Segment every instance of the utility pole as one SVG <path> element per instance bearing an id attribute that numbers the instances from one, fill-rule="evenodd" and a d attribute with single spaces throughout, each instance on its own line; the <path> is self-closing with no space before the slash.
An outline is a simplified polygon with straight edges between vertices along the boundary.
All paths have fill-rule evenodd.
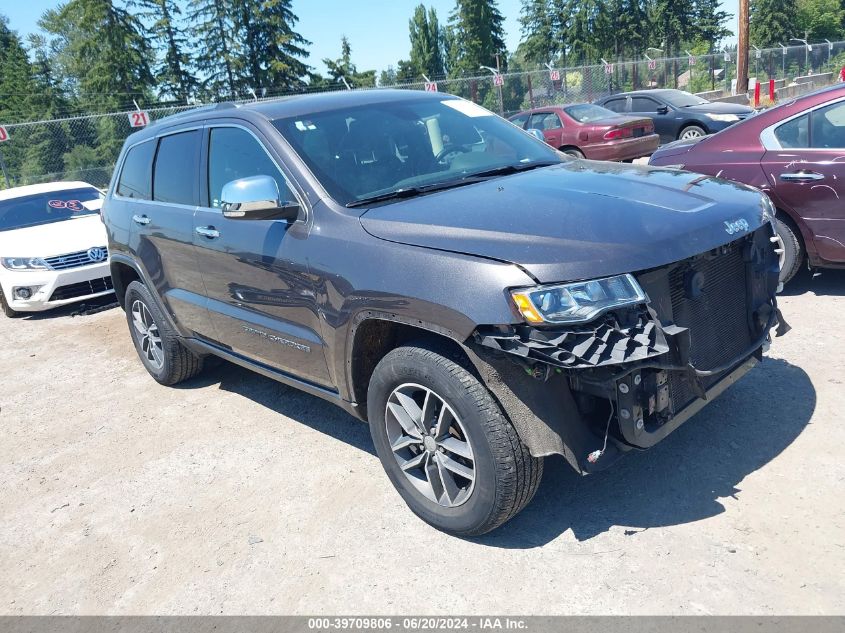
<path id="1" fill-rule="evenodd" d="M 736 90 L 737 94 L 747 93 L 748 89 L 748 84 L 749 36 L 749 0 L 739 0 L 739 13 L 738 36 L 737 59 L 737 85 Z"/>

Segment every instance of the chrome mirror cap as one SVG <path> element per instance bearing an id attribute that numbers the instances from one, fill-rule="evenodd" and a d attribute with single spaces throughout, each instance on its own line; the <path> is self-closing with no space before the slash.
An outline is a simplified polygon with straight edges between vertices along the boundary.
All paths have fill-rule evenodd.
<path id="1" fill-rule="evenodd" d="M 271 176 L 259 175 L 234 180 L 227 183 L 223 186 L 221 196 L 221 206 L 224 216 L 230 218 L 243 218 L 252 213 L 274 211 L 279 209 L 285 205 L 280 199 L 280 195 L 277 183 Z"/>

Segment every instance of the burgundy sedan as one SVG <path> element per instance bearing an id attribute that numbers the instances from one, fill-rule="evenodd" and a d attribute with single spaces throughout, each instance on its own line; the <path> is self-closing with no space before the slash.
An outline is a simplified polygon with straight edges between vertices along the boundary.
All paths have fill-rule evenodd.
<path id="1" fill-rule="evenodd" d="M 652 156 L 650 165 L 669 166 L 720 177 L 758 187 L 769 195 L 778 210 L 776 225 L 784 244 L 782 281 L 786 282 L 796 274 L 805 259 L 811 267 L 845 268 L 845 86 L 838 84 L 784 103 L 743 121 L 713 136 L 666 145 Z"/>
<path id="2" fill-rule="evenodd" d="M 647 117 L 623 115 L 593 104 L 573 104 L 534 109 L 520 113 L 510 118 L 511 122 L 524 129 L 537 129 L 542 132 L 547 143 L 572 156 L 596 160 L 619 161 L 628 161 L 652 154 L 659 146 L 659 137 L 655 134 L 653 121 Z"/>

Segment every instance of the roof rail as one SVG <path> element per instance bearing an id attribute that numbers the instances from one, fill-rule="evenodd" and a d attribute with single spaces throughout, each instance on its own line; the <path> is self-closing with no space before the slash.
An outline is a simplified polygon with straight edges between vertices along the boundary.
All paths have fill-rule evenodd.
<path id="1" fill-rule="evenodd" d="M 164 122 L 168 122 L 203 112 L 237 108 L 240 106 L 233 102 L 220 102 L 201 106 L 173 114 L 156 120 L 152 122 L 152 125 L 157 125 Z"/>

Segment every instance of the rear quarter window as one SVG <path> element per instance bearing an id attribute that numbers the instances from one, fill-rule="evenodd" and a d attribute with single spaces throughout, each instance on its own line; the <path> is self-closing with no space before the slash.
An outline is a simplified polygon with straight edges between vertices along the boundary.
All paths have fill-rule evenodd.
<path id="1" fill-rule="evenodd" d="M 116 190 L 117 194 L 124 197 L 143 200 L 151 200 L 152 164 L 156 145 L 154 141 L 148 141 L 134 146 L 127 151 Z"/>

